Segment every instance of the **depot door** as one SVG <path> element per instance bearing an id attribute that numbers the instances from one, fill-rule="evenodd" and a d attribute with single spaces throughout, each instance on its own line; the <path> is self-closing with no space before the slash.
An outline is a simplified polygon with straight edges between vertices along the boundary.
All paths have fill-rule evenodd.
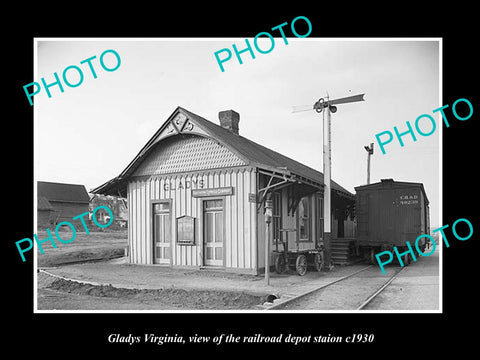
<path id="1" fill-rule="evenodd" d="M 153 206 L 154 245 L 154 263 L 159 264 L 170 264 L 171 252 L 171 227 L 170 202 L 162 202 L 160 203 L 154 203 Z"/>
<path id="2" fill-rule="evenodd" d="M 216 200 L 206 200 L 203 202 L 204 212 L 204 264 L 207 266 L 223 266 L 223 260 L 224 228 L 223 205 L 223 199 L 218 199 Z"/>

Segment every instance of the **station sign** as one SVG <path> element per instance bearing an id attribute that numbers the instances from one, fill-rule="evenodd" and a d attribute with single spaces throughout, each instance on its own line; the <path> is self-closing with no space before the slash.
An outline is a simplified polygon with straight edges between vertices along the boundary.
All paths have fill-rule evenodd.
<path id="1" fill-rule="evenodd" d="M 192 197 L 198 198 L 199 197 L 221 196 L 228 196 L 233 195 L 233 187 L 219 187 L 219 188 L 197 189 L 193 189 L 192 192 Z"/>

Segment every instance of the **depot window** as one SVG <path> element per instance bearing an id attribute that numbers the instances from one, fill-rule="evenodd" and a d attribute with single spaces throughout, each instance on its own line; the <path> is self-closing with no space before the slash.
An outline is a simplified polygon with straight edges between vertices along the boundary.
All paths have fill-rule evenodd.
<path id="1" fill-rule="evenodd" d="M 299 241 L 312 241 L 311 236 L 311 209 L 310 198 L 306 196 L 301 199 L 298 206 L 297 216 L 298 222 L 298 231 Z"/>
<path id="2" fill-rule="evenodd" d="M 323 243 L 324 229 L 324 209 L 323 198 L 321 195 L 317 194 L 316 201 L 317 202 L 316 209 L 318 215 L 316 217 L 316 228 L 317 244 L 319 244 Z"/>
<path id="3" fill-rule="evenodd" d="M 272 210 L 273 237 L 273 243 L 275 243 L 275 241 L 282 241 L 281 236 L 280 230 L 282 227 L 282 216 L 281 218 L 282 210 L 281 192 L 274 192 L 272 198 L 273 207 Z"/>

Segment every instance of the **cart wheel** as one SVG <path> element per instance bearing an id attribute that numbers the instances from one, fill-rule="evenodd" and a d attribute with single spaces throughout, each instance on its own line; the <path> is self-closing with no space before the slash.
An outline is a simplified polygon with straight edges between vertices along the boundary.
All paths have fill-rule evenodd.
<path id="1" fill-rule="evenodd" d="M 314 265 L 315 269 L 319 272 L 321 271 L 324 265 L 324 260 L 323 253 L 321 252 L 317 253 L 316 253 L 314 257 Z"/>
<path id="2" fill-rule="evenodd" d="M 286 264 L 284 256 L 280 255 L 277 255 L 275 259 L 275 269 L 278 274 L 282 274 L 286 269 Z"/>
<path id="3" fill-rule="evenodd" d="M 307 272 L 307 259 L 305 255 L 299 255 L 296 259 L 296 270 L 299 275 L 302 276 Z"/>

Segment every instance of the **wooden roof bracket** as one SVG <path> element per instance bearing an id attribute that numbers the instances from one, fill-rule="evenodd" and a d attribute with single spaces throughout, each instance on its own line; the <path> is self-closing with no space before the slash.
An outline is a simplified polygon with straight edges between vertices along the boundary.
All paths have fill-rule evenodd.
<path id="1" fill-rule="evenodd" d="M 293 216 L 295 212 L 302 197 L 318 192 L 318 188 L 317 190 L 305 189 L 305 186 L 310 187 L 313 185 L 303 182 L 299 180 L 287 189 L 287 214 Z"/>
<path id="2" fill-rule="evenodd" d="M 259 173 L 270 176 L 267 186 L 262 188 L 258 190 L 258 195 L 260 199 L 257 206 L 257 212 L 259 211 L 266 199 L 267 193 L 272 189 L 281 187 L 290 182 L 295 181 L 292 179 L 287 178 L 286 174 L 279 175 L 274 173 L 268 173 L 264 171 L 260 170 L 259 169 Z M 272 182 L 274 178 L 279 179 L 281 179 L 281 181 L 272 184 Z"/>

